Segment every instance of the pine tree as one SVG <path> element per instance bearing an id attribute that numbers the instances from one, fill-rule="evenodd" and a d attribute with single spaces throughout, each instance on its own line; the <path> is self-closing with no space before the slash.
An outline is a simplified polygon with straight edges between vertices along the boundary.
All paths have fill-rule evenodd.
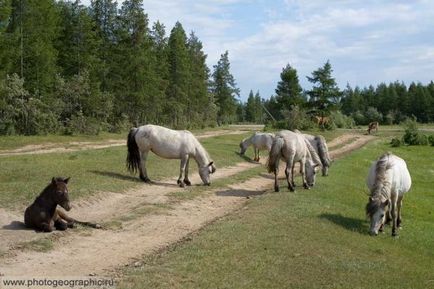
<path id="1" fill-rule="evenodd" d="M 236 111 L 237 103 L 235 97 L 239 95 L 239 90 L 236 86 L 235 80 L 230 71 L 230 64 L 227 50 L 221 57 L 214 69 L 212 76 L 212 85 L 211 89 L 216 99 L 216 103 L 219 108 L 217 119 L 219 124 L 225 124 L 234 122 L 236 119 Z"/>
<path id="2" fill-rule="evenodd" d="M 281 80 L 278 82 L 276 90 L 275 89 L 276 94 L 276 98 L 282 109 L 291 110 L 291 106 L 296 105 L 300 106 L 304 103 L 304 99 L 301 94 L 302 90 L 301 86 L 300 86 L 298 77 L 296 69 L 292 68 L 288 63 L 287 66 L 282 69 L 280 76 Z"/>
<path id="3" fill-rule="evenodd" d="M 312 72 L 312 77 L 306 77 L 313 85 L 312 90 L 308 91 L 307 93 L 310 97 L 309 101 L 312 107 L 318 111 L 323 116 L 334 106 L 338 105 L 341 97 L 341 93 L 336 83 L 335 79 L 331 77 L 332 70 L 331 65 L 328 60 L 324 65 L 324 66 Z"/>
<path id="4" fill-rule="evenodd" d="M 167 90 L 167 101 L 165 111 L 170 117 L 171 126 L 176 127 L 184 127 L 187 121 L 186 112 L 188 105 L 188 93 L 190 77 L 189 63 L 189 59 L 187 45 L 187 39 L 186 34 L 180 22 L 177 22 L 172 30 L 169 38 L 168 53 L 168 58 L 169 68 L 168 70 L 169 82 Z"/>

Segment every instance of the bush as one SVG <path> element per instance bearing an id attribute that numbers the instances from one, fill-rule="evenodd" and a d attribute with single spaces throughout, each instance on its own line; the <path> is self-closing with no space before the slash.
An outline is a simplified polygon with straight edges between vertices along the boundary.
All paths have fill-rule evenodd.
<path id="1" fill-rule="evenodd" d="M 93 118 L 87 117 L 86 118 L 80 110 L 77 114 L 73 115 L 69 121 L 67 121 L 67 124 L 65 128 L 65 132 L 64 133 L 68 135 L 78 134 L 93 135 L 97 135 L 99 134 L 101 130 L 100 123 L 99 121 Z"/>
<path id="2" fill-rule="evenodd" d="M 305 110 L 297 106 L 291 106 L 291 111 L 283 111 L 284 120 L 280 120 L 273 123 L 273 128 L 280 129 L 287 129 L 292 130 L 297 129 L 302 130 L 306 130 L 310 129 L 314 127 L 314 123 L 313 123 L 308 115 Z"/>
<path id="3" fill-rule="evenodd" d="M 431 146 L 434 146 L 434 135 L 430 135 L 428 138 L 428 140 Z"/>
<path id="4" fill-rule="evenodd" d="M 332 121 L 335 127 L 340 128 L 352 128 L 355 126 L 355 122 L 353 118 L 349 116 L 344 115 L 341 111 L 333 111 L 330 116 L 330 120 Z"/>
<path id="5" fill-rule="evenodd" d="M 397 147 L 401 146 L 401 140 L 397 138 L 393 138 L 391 141 L 391 143 L 390 143 L 392 147 Z"/>
<path id="6" fill-rule="evenodd" d="M 429 137 L 426 135 L 420 133 L 418 129 L 417 121 L 413 119 L 409 119 L 404 122 L 404 124 L 405 132 L 402 139 L 405 144 L 410 145 L 428 145 L 429 141 Z"/>
<path id="7" fill-rule="evenodd" d="M 357 125 L 364 125 L 368 124 L 368 120 L 367 122 L 366 118 L 362 112 L 358 111 L 357 111 L 353 113 L 352 114 L 351 116 Z"/>

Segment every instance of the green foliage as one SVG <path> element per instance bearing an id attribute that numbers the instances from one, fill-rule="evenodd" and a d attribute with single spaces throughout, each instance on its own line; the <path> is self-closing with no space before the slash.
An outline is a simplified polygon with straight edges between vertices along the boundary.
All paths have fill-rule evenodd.
<path id="1" fill-rule="evenodd" d="M 305 99 L 302 96 L 302 89 L 300 85 L 296 69 L 292 68 L 288 63 L 287 66 L 282 69 L 280 76 L 281 80 L 278 82 L 276 90 L 275 89 L 276 94 L 276 98 L 277 102 L 281 108 L 281 110 L 290 110 L 293 105 L 301 106 L 305 103 Z"/>
<path id="2" fill-rule="evenodd" d="M 409 119 L 405 121 L 403 125 L 405 129 L 405 132 L 402 139 L 404 144 L 411 145 L 427 145 L 429 144 L 429 140 L 428 136 L 421 133 L 418 128 L 418 124 L 417 124 L 416 120 Z"/>
<path id="3" fill-rule="evenodd" d="M 274 123 L 273 127 L 279 129 L 287 129 L 292 130 L 296 129 L 301 130 L 306 130 L 310 129 L 314 127 L 314 125 L 306 111 L 298 106 L 291 106 L 291 110 L 282 112 L 286 119 L 278 121 Z"/>
<path id="4" fill-rule="evenodd" d="M 428 138 L 428 140 L 431 146 L 434 146 L 434 135 L 429 135 Z"/>
<path id="5" fill-rule="evenodd" d="M 390 143 L 392 147 L 397 147 L 401 146 L 401 140 L 398 138 L 392 138 L 391 142 Z"/>
<path id="6" fill-rule="evenodd" d="M 355 122 L 353 118 L 349 116 L 344 115 L 341 111 L 333 111 L 332 113 L 331 111 L 330 118 L 331 122 L 338 128 L 354 128 L 355 124 Z"/>

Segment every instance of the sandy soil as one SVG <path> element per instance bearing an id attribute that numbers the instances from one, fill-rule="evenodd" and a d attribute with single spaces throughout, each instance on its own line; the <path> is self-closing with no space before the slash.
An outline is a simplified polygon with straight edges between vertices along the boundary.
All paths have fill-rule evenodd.
<path id="1" fill-rule="evenodd" d="M 11 250 L 7 256 L 0 260 L 0 276 L 29 276 L 33 277 L 62 276 L 112 275 L 117 268 L 126 264 L 131 264 L 135 259 L 162 249 L 171 244 L 180 240 L 214 220 L 242 207 L 246 203 L 247 197 L 264 193 L 273 187 L 273 179 L 264 174 L 233 186 L 229 190 L 221 191 L 210 188 L 194 199 L 171 204 L 171 208 L 163 212 L 148 214 L 122 223 L 122 228 L 107 230 L 87 230 L 77 233 L 72 230 L 58 234 L 61 236 L 54 242 L 54 248 L 46 253 L 31 251 Z M 138 205 L 153 204 L 166 204 L 169 199 L 167 195 L 181 189 L 172 185 L 174 181 L 170 180 L 151 185 L 142 185 L 133 190 L 121 194 L 103 193 L 95 197 L 76 204 L 75 208 L 71 211 L 71 215 L 94 221 L 117 219 Z M 3 245 L 9 246 L 18 240 L 29 240 L 39 235 L 29 230 L 23 230 L 14 222 L 22 217 L 0 210 L 1 221 L 5 216 L 7 227 L 0 225 Z M 346 138 L 354 140 L 335 150 L 330 150 L 331 158 L 337 158 L 364 145 L 374 137 L 358 135 L 357 139 L 353 136 Z M 231 176 L 258 165 L 251 163 L 241 163 L 234 167 L 218 170 L 213 178 L 222 178 Z M 342 137 L 336 143 L 341 144 L 346 137 Z M 196 184 L 200 181 L 196 177 L 191 180 Z"/>
<path id="2" fill-rule="evenodd" d="M 107 147 L 126 146 L 126 140 L 118 140 L 110 139 L 103 142 L 72 142 L 61 144 L 49 143 L 33 145 L 27 145 L 23 147 L 11 150 L 0 150 L 0 156 L 28 155 L 29 154 L 40 154 L 59 153 L 72 152 L 84 150 L 109 148 Z M 196 135 L 198 139 L 200 139 L 218 136 L 223 135 L 231 135 L 242 134 L 246 132 L 251 131 L 247 128 L 243 130 L 220 130 L 210 131 Z"/>

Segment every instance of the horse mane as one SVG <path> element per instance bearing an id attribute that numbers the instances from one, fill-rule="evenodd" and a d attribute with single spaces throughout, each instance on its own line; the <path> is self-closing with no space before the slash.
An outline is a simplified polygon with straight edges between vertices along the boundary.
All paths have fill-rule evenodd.
<path id="1" fill-rule="evenodd" d="M 319 157 L 323 166 L 330 167 L 331 161 L 330 157 L 329 156 L 328 150 L 324 136 L 318 135 L 314 137 L 317 144 L 318 151 Z"/>
<path id="2" fill-rule="evenodd" d="M 304 142 L 307 148 L 310 155 L 310 157 L 314 162 L 314 163 L 318 164 L 322 164 L 321 160 L 319 156 L 315 150 L 306 138 L 303 137 Z"/>
<path id="3" fill-rule="evenodd" d="M 378 210 L 382 203 L 381 201 L 381 197 L 389 199 L 390 195 L 390 188 L 391 184 L 389 180 L 387 180 L 386 173 L 391 167 L 389 160 L 389 157 L 392 155 L 389 151 L 381 156 L 377 161 L 375 168 L 375 180 L 373 188 L 370 195 L 370 200 L 366 206 L 366 212 L 369 217 Z"/>
<path id="4" fill-rule="evenodd" d="M 267 169 L 269 173 L 275 172 L 275 171 L 279 164 L 279 162 L 281 155 L 281 151 L 284 144 L 284 140 L 282 136 L 280 136 L 276 135 L 273 140 L 272 146 L 270 151 L 269 153 L 269 157 L 266 164 Z"/>

